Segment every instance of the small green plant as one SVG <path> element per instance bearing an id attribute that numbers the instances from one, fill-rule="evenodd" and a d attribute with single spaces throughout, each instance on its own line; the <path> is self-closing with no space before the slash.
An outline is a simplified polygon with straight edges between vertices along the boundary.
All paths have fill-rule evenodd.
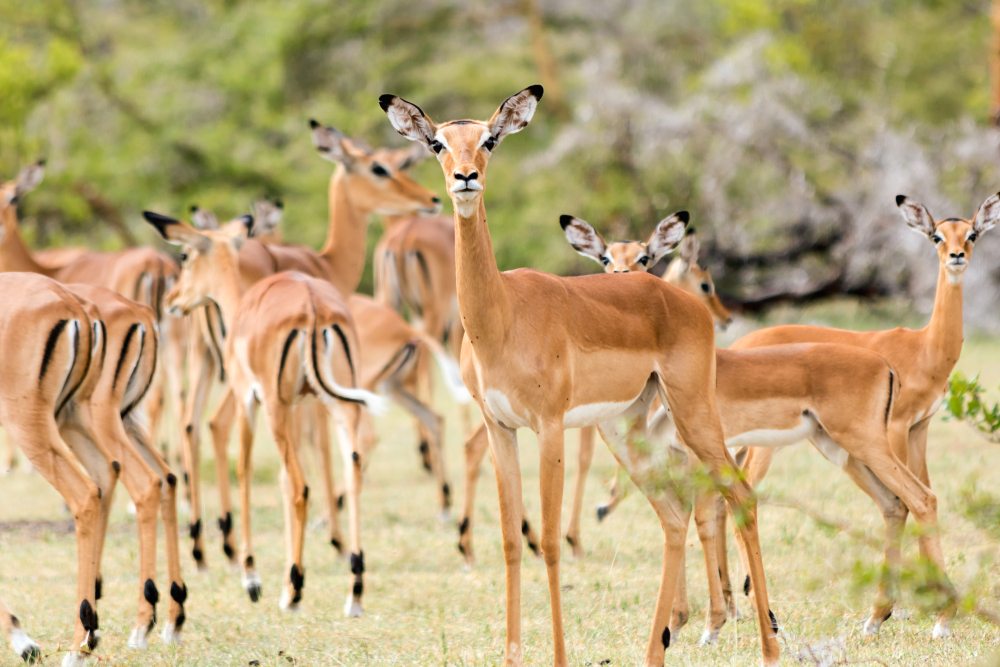
<path id="1" fill-rule="evenodd" d="M 972 380 L 968 379 L 960 372 L 955 372 L 950 380 L 947 399 L 945 403 L 946 411 L 945 420 L 960 420 L 974 428 L 981 437 L 993 443 L 1000 444 L 1000 404 L 994 403 L 990 408 L 983 398 L 986 389 L 978 383 L 978 373 Z"/>

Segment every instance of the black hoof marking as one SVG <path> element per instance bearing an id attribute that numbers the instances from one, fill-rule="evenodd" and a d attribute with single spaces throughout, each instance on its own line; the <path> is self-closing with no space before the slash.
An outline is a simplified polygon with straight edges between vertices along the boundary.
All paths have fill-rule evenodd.
<path id="1" fill-rule="evenodd" d="M 360 457 L 357 451 L 353 452 L 352 453 L 352 459 L 354 463 L 356 466 L 360 466 Z"/>
<path id="2" fill-rule="evenodd" d="M 743 589 L 745 596 L 749 596 L 751 588 L 751 581 L 749 575 L 746 575 L 744 582 Z"/>
<path id="3" fill-rule="evenodd" d="M 178 604 L 182 605 L 186 602 L 187 596 L 187 590 L 186 583 L 179 587 L 176 582 L 172 582 L 170 590 L 170 596 Z"/>
<path id="4" fill-rule="evenodd" d="M 95 602 L 102 598 L 102 578 L 97 578 L 95 582 Z"/>
<path id="5" fill-rule="evenodd" d="M 248 569 L 252 569 L 254 566 L 254 559 L 252 555 L 251 556 L 247 556 L 245 560 L 245 568 Z"/>
<path id="6" fill-rule="evenodd" d="M 289 575 L 291 584 L 296 591 L 298 591 L 302 589 L 304 585 L 304 574 L 296 564 L 292 564 Z"/>
<path id="7" fill-rule="evenodd" d="M 597 508 L 596 513 L 598 521 L 601 522 L 606 518 L 609 513 L 608 507 L 602 505 Z"/>
<path id="8" fill-rule="evenodd" d="M 775 616 L 769 608 L 768 613 L 770 618 L 771 624 L 773 630 L 776 635 L 779 633 L 778 623 Z"/>
<path id="9" fill-rule="evenodd" d="M 342 552 L 342 546 L 340 541 L 336 538 L 332 538 L 330 542 L 333 547 L 338 551 L 338 553 Z"/>
<path id="10" fill-rule="evenodd" d="M 203 563 L 203 553 L 200 549 L 196 548 L 192 550 L 192 555 L 195 561 L 199 563 Z"/>
<path id="11" fill-rule="evenodd" d="M 882 620 L 882 622 L 884 622 L 888 620 L 892 615 L 892 609 L 890 609 L 886 614 Z"/>
<path id="12" fill-rule="evenodd" d="M 464 517 L 459 526 L 459 531 L 461 537 L 468 531 L 470 522 L 469 517 Z"/>
<path id="13" fill-rule="evenodd" d="M 177 481 L 177 476 L 172 473 L 168 473 L 166 478 L 169 486 L 176 487 Z"/>
<path id="14" fill-rule="evenodd" d="M 523 519 L 521 529 L 522 535 L 527 535 L 530 529 L 529 525 L 526 519 Z"/>
<path id="15" fill-rule="evenodd" d="M 33 645 L 20 654 L 23 661 L 29 664 L 33 664 L 40 660 L 41 656 L 41 652 L 38 646 Z"/>
<path id="16" fill-rule="evenodd" d="M 449 503 L 450 497 L 450 487 L 446 482 L 442 487 L 442 493 L 445 500 L 446 504 L 451 504 Z"/>
<path id="17" fill-rule="evenodd" d="M 154 582 L 152 579 L 147 579 L 144 585 L 144 589 L 143 591 L 145 600 L 154 607 L 159 601 L 159 594 Z"/>
<path id="18" fill-rule="evenodd" d="M 232 531 L 232 516 L 231 512 L 227 512 L 225 518 L 221 517 L 218 519 L 218 523 L 220 530 L 224 536 L 228 536 Z"/>
<path id="19" fill-rule="evenodd" d="M 342 510 L 344 505 L 345 499 L 345 498 L 344 494 L 340 494 L 337 499 L 337 508 L 338 510 Z"/>
<path id="20" fill-rule="evenodd" d="M 188 485 L 189 483 L 189 476 L 187 472 L 184 472 L 183 475 L 185 483 L 185 485 Z"/>
<path id="21" fill-rule="evenodd" d="M 186 616 L 182 608 L 177 618 L 176 618 L 174 622 L 174 626 L 175 632 L 179 632 L 186 620 Z"/>
<path id="22" fill-rule="evenodd" d="M 352 591 L 353 597 L 356 599 L 360 599 L 363 593 L 363 582 L 358 581 L 354 583 Z"/>
<path id="23" fill-rule="evenodd" d="M 363 574 L 365 570 L 363 551 L 356 554 L 352 553 L 350 557 L 351 572 L 356 576 L 359 576 Z"/>
<path id="24" fill-rule="evenodd" d="M 457 545 L 458 549 L 463 556 L 466 555 L 466 551 L 464 545 L 460 543 Z"/>
<path id="25" fill-rule="evenodd" d="M 661 638 L 664 648 L 669 648 L 670 644 L 671 636 L 669 627 L 665 627 L 663 632 Z"/>
<path id="26" fill-rule="evenodd" d="M 99 638 L 96 632 L 99 628 L 98 614 L 88 600 L 83 600 L 80 607 L 79 616 L 81 623 L 88 634 L 87 641 L 89 650 L 96 648 Z"/>
<path id="27" fill-rule="evenodd" d="M 201 518 L 194 523 L 189 525 L 189 530 L 191 540 L 196 540 L 200 537 L 201 531 Z"/>
<path id="28" fill-rule="evenodd" d="M 251 602 L 255 603 L 259 601 L 262 596 L 262 592 L 261 585 L 256 583 L 252 583 L 247 587 L 247 591 L 249 595 Z"/>
<path id="29" fill-rule="evenodd" d="M 117 461 L 113 461 L 112 463 L 112 467 L 116 475 L 120 473 L 121 467 L 119 462 Z"/>
<path id="30" fill-rule="evenodd" d="M 576 545 L 574 540 L 572 536 L 570 535 L 566 535 L 565 538 L 567 542 L 571 547 L 575 547 Z"/>
<path id="31" fill-rule="evenodd" d="M 538 546 L 534 543 L 529 541 L 528 545 L 531 550 L 536 556 L 540 555 L 540 550 Z"/>
<path id="32" fill-rule="evenodd" d="M 194 426 L 193 428 L 193 424 L 188 424 L 185 426 L 185 430 L 186 434 L 190 436 L 193 432 Z M 186 473 L 184 477 L 187 477 Z"/>
<path id="33" fill-rule="evenodd" d="M 303 491 L 303 498 L 304 500 L 308 500 L 309 494 L 309 486 L 305 484 Z"/>
<path id="34" fill-rule="evenodd" d="M 231 561 L 234 557 L 235 553 L 232 547 L 228 543 L 224 543 L 222 548 L 225 555 Z"/>

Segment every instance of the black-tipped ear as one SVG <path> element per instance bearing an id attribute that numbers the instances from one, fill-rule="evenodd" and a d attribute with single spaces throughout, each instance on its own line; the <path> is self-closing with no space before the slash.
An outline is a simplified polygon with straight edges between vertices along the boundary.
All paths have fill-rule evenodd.
<path id="1" fill-rule="evenodd" d="M 685 236 L 690 236 L 695 234 L 696 230 L 692 227 L 688 227 L 685 232 Z"/>
<path id="2" fill-rule="evenodd" d="M 897 206 L 901 206 L 906 199 L 907 199 L 906 195 L 901 195 L 901 194 L 896 196 L 895 200 Z"/>
<path id="3" fill-rule="evenodd" d="M 683 210 L 675 213 L 675 217 L 685 224 L 685 225 L 689 223 L 690 219 L 690 215 L 688 211 Z"/>
<path id="4" fill-rule="evenodd" d="M 274 205 L 279 209 L 283 209 L 284 207 L 283 201 L 280 199 L 278 199 L 274 201 Z"/>
<path id="5" fill-rule="evenodd" d="M 574 216 L 564 214 L 559 217 L 561 228 L 564 230 L 569 226 L 574 219 Z"/>
<path id="6" fill-rule="evenodd" d="M 246 227 L 248 236 L 250 235 L 253 229 L 254 223 L 254 217 L 248 214 L 240 217 L 239 220 Z"/>
<path id="7" fill-rule="evenodd" d="M 180 222 L 176 219 L 153 212 L 149 211 L 143 211 L 142 215 L 144 219 L 156 228 L 156 229 L 162 238 L 167 239 L 166 228 L 171 225 L 180 224 Z"/>
<path id="8" fill-rule="evenodd" d="M 387 112 L 389 107 L 397 96 L 390 94 L 384 94 L 379 97 L 379 105 L 383 111 Z"/>
<path id="9" fill-rule="evenodd" d="M 191 213 L 195 213 L 199 210 L 199 206 L 195 204 L 192 204 L 189 209 Z"/>
<path id="10" fill-rule="evenodd" d="M 36 164 L 39 166 L 45 166 L 47 163 L 47 158 L 43 157 L 38 160 Z"/>
<path id="11" fill-rule="evenodd" d="M 310 128 L 313 129 L 320 127 L 320 123 L 314 119 L 310 119 L 309 122 Z"/>
<path id="12" fill-rule="evenodd" d="M 537 100 L 541 99 L 544 93 L 543 85 L 538 84 L 534 84 L 536 85 L 529 86 L 528 89 Z"/>

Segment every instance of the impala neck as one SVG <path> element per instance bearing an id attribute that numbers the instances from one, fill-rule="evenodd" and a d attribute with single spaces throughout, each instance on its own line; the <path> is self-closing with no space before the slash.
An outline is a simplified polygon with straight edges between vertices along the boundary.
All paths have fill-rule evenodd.
<path id="1" fill-rule="evenodd" d="M 485 207 L 482 198 L 476 213 L 467 218 L 460 216 L 459 207 L 455 205 L 457 297 L 463 325 L 470 341 L 475 345 L 492 340 L 502 339 L 512 319 L 510 301 L 495 258 L 486 219 Z"/>
<path id="2" fill-rule="evenodd" d="M 333 283 L 343 295 L 347 296 L 355 292 L 361 280 L 365 266 L 367 245 L 368 213 L 359 209 L 351 199 L 349 188 L 349 175 L 345 167 L 338 165 L 329 185 L 329 201 L 330 213 L 328 235 L 321 252 L 328 264 Z"/>
<path id="3" fill-rule="evenodd" d="M 221 272 L 216 277 L 215 285 L 210 296 L 219 306 L 226 332 L 232 332 L 235 315 L 246 290 L 240 277 L 239 270 L 235 269 Z"/>
<path id="4" fill-rule="evenodd" d="M 926 330 L 929 337 L 929 349 L 950 369 L 958 359 L 963 345 L 963 304 L 962 281 L 952 282 L 944 266 L 940 266 L 933 312 Z"/>
<path id="5" fill-rule="evenodd" d="M 51 277 L 55 272 L 39 264 L 35 259 L 21 236 L 17 218 L 15 206 L 11 205 L 5 208 L 0 216 L 0 223 L 2 227 L 0 234 L 0 272 L 27 272 L 43 274 Z"/>

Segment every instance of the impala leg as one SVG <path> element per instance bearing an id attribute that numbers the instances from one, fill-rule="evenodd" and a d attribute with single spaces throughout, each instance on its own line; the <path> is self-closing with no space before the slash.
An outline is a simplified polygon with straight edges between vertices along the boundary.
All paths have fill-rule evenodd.
<path id="1" fill-rule="evenodd" d="M 564 429 L 561 416 L 557 422 L 544 424 L 538 433 L 540 458 L 541 534 L 541 545 L 542 557 L 546 567 L 550 596 L 555 667 L 566 667 L 567 663 L 563 626 L 559 567 L 561 547 L 561 511 L 565 477 Z"/>
<path id="2" fill-rule="evenodd" d="M 930 422 L 929 417 L 910 428 L 907 437 L 907 458 L 899 457 L 927 489 L 931 488 L 927 466 L 927 459 L 926 454 L 928 429 Z M 927 538 L 923 533 L 918 536 L 919 552 L 923 558 L 929 558 Z"/>
<path id="3" fill-rule="evenodd" d="M 666 396 L 680 438 L 709 470 L 716 484 L 734 513 L 742 519 L 738 523 L 741 537 L 746 547 L 749 562 L 748 570 L 755 599 L 762 645 L 762 661 L 768 667 L 777 664 L 780 652 L 776 638 L 777 622 L 769 607 L 757 525 L 757 507 L 756 498 L 751 484 L 735 475 L 736 465 L 725 446 L 714 394 L 707 386 L 696 385 L 688 379 L 699 375 L 679 361 L 672 366 L 661 365 L 677 375 L 663 378 Z"/>
<path id="4" fill-rule="evenodd" d="M 709 607 L 706 619 L 706 627 L 699 642 L 703 645 L 714 643 L 720 630 L 726 622 L 728 616 L 726 603 L 723 595 L 719 564 L 716 547 L 716 517 L 718 494 L 713 492 L 701 492 L 696 495 L 694 509 L 695 522 L 702 547 L 705 562 L 709 596 Z M 686 574 L 683 566 L 680 573 L 681 578 Z"/>
<path id="5" fill-rule="evenodd" d="M 100 490 L 71 452 L 61 437 L 50 411 L 50 406 L 40 405 L 25 406 L 25 412 L 40 415 L 41 419 L 29 424 L 16 423 L 9 419 L 5 427 L 26 457 L 40 475 L 56 489 L 67 503 L 74 517 L 78 557 L 78 585 L 76 622 L 73 642 L 63 664 L 68 666 L 82 664 L 84 659 L 83 651 L 91 651 L 97 644 L 99 627 L 95 596 L 97 539 L 101 508 Z"/>
<path id="6" fill-rule="evenodd" d="M 428 439 L 429 445 L 428 457 L 433 475 L 439 484 L 441 508 L 439 516 L 442 522 L 450 520 L 450 487 L 448 483 L 442 455 L 442 439 L 443 425 L 441 417 L 437 414 L 425 403 L 409 392 L 398 382 L 387 383 L 391 395 L 397 403 L 414 416 L 423 427 L 423 432 Z"/>
<path id="7" fill-rule="evenodd" d="M 279 604 L 281 609 L 293 611 L 297 610 L 301 601 L 305 575 L 303 559 L 303 552 L 308 506 L 307 500 L 309 492 L 299 458 L 298 448 L 292 441 L 290 435 L 291 407 L 277 398 L 265 399 L 265 415 L 282 462 L 282 483 L 286 517 L 291 517 L 291 525 L 286 527 L 286 535 L 290 538 L 286 546 L 286 576 Z"/>
<path id="8" fill-rule="evenodd" d="M 190 401 L 186 407 L 182 437 L 182 458 L 184 466 L 184 478 L 186 482 L 190 505 L 189 530 L 192 541 L 192 555 L 199 570 L 205 570 L 207 566 L 204 559 L 204 544 L 202 534 L 200 480 L 200 425 L 203 418 L 215 365 L 201 338 L 193 336 L 189 350 L 189 367 L 193 384 L 190 394 Z"/>
<path id="9" fill-rule="evenodd" d="M 608 499 L 598 505 L 596 512 L 598 521 L 603 521 L 608 515 L 614 511 L 617 507 L 625 498 L 627 494 L 627 489 L 624 479 L 627 474 L 621 466 L 617 466 L 613 475 L 610 486 Z"/>
<path id="10" fill-rule="evenodd" d="M 232 512 L 228 458 L 228 444 L 234 420 L 236 416 L 235 400 L 231 390 L 227 392 L 209 420 L 209 426 L 214 452 L 214 464 L 220 504 L 220 516 L 218 523 L 223 541 L 222 548 L 232 570 L 238 568 L 234 546 Z"/>
<path id="11" fill-rule="evenodd" d="M 675 641 L 681 629 L 687 624 L 690 614 L 690 608 L 686 580 L 686 544 L 685 548 L 681 550 L 678 568 L 675 592 L 671 607 L 671 615 L 669 624 L 671 641 Z M 686 532 L 684 538 L 686 543 Z"/>
<path id="12" fill-rule="evenodd" d="M 521 638 L 521 575 L 520 570 L 522 554 L 521 529 L 523 505 L 520 468 L 517 448 L 516 431 L 497 424 L 484 415 L 497 482 L 506 576 L 506 626 L 505 667 L 523 667 L 523 648 Z"/>
<path id="13" fill-rule="evenodd" d="M 0 598 L 0 628 L 7 637 L 15 653 L 24 661 L 28 663 L 37 662 L 41 657 L 41 650 L 39 645 L 27 635 L 16 616 L 14 616 L 2 598 Z"/>
<path id="14" fill-rule="evenodd" d="M 594 437 L 595 427 L 590 426 L 580 429 L 579 438 L 578 462 L 575 480 L 573 501 L 569 524 L 565 537 L 572 550 L 574 558 L 582 558 L 585 554 L 580 536 L 580 519 L 582 511 L 586 480 L 592 462 L 594 451 Z"/>
<path id="15" fill-rule="evenodd" d="M 430 361 L 427 354 L 418 354 L 417 358 L 410 371 L 402 380 L 403 389 L 412 395 L 421 397 L 426 403 L 430 404 L 429 398 L 431 394 L 430 383 Z M 418 416 L 414 415 L 416 428 L 419 440 L 418 450 L 424 470 L 428 473 L 434 475 L 435 471 L 433 462 L 432 445 L 432 436 L 427 426 Z"/>
<path id="16" fill-rule="evenodd" d="M 489 442 L 486 425 L 482 424 L 467 440 L 464 447 L 465 471 L 465 483 L 462 518 L 459 524 L 459 539 L 458 548 L 464 557 L 467 565 L 471 567 L 475 564 L 475 559 L 472 541 L 473 518 L 475 505 L 475 497 L 481 463 L 489 446 Z"/>
<path id="17" fill-rule="evenodd" d="M 338 495 L 333 473 L 332 453 L 327 415 L 325 406 L 320 402 L 316 402 L 313 406 L 311 414 L 313 425 L 314 444 L 319 454 L 323 497 L 324 503 L 328 517 L 329 541 L 339 554 L 344 554 L 343 538 L 341 534 L 337 499 Z"/>
<path id="18" fill-rule="evenodd" d="M 161 335 L 161 340 L 165 339 L 165 345 L 161 346 L 163 357 L 162 365 L 166 379 L 165 385 L 170 394 L 173 419 L 180 419 L 186 403 L 183 378 L 184 362 L 184 346 L 185 332 L 191 327 L 192 319 L 189 315 L 182 320 L 172 319 L 167 327 L 163 327 L 161 322 L 161 331 L 165 328 L 165 335 Z M 178 456 L 178 441 L 176 432 L 172 432 L 167 442 L 168 451 L 163 455 L 169 466 L 177 463 Z"/>
<path id="19" fill-rule="evenodd" d="M 745 478 L 754 490 L 763 479 L 770 467 L 777 449 L 757 447 L 744 449 L 736 459 L 738 465 L 744 472 Z M 752 587 L 749 572 L 749 562 L 745 546 L 737 525 L 733 525 L 736 544 L 741 562 L 742 570 L 745 574 L 742 582 L 738 582 L 742 589 L 745 597 L 749 597 Z M 717 539 L 725 533 L 727 513 L 727 508 L 721 504 L 717 509 Z M 720 570 L 725 573 L 724 577 L 728 580 L 728 566 L 720 566 Z M 737 618 L 740 618 L 738 607 L 734 600 L 732 604 L 736 609 Z M 751 597 L 751 602 L 756 605 L 755 599 Z M 719 556 L 727 557 L 724 552 Z"/>
<path id="20" fill-rule="evenodd" d="M 337 440 L 342 452 L 349 527 L 350 564 L 353 579 L 352 588 L 345 605 L 345 615 L 352 617 L 361 617 L 364 612 L 362 604 L 363 589 L 364 559 L 360 533 L 360 496 L 362 488 L 364 460 L 360 451 L 361 444 L 357 437 L 361 412 L 361 408 L 355 404 L 339 402 L 331 407 L 337 430 Z"/>
<path id="21" fill-rule="evenodd" d="M 240 495 L 241 544 L 240 551 L 240 564 L 242 568 L 242 584 L 252 602 L 258 602 L 262 594 L 261 579 L 256 571 L 251 536 L 251 494 L 252 472 L 252 453 L 254 442 L 254 427 L 256 402 L 247 407 L 239 401 L 234 401 L 236 423 L 238 427 L 240 444 L 237 465 L 237 473 Z"/>

